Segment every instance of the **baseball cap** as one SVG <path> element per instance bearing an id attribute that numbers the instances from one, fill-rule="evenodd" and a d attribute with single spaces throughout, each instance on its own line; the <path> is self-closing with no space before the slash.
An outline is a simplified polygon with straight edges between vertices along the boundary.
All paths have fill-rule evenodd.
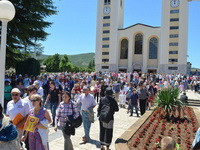
<path id="1" fill-rule="evenodd" d="M 20 90 L 17 88 L 13 88 L 11 92 L 12 93 L 20 93 Z"/>
<path id="2" fill-rule="evenodd" d="M 39 82 L 38 81 L 34 81 L 33 85 L 39 85 Z"/>
<path id="3" fill-rule="evenodd" d="M 5 82 L 9 82 L 10 83 L 11 82 L 10 79 L 5 79 Z"/>

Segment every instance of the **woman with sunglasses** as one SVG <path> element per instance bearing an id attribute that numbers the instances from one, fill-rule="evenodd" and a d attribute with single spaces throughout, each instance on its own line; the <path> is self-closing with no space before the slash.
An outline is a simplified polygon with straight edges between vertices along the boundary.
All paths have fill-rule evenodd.
<path id="1" fill-rule="evenodd" d="M 29 150 L 47 150 L 49 149 L 48 142 L 48 132 L 49 134 L 48 124 L 52 122 L 51 119 L 51 118 L 47 110 L 42 105 L 42 98 L 40 95 L 36 94 L 35 94 L 31 96 L 30 99 L 32 103 L 34 108 L 30 110 L 29 115 L 35 117 L 39 118 L 39 122 L 35 125 L 35 130 L 34 132 L 30 132 L 24 136 L 23 140 L 25 140 L 27 135 L 28 135 L 29 141 Z"/>
<path id="2" fill-rule="evenodd" d="M 58 108 L 57 114 L 56 115 L 55 126 L 54 130 L 57 131 L 58 126 L 58 122 L 60 122 L 60 125 L 61 129 L 63 129 L 64 128 L 66 123 L 70 121 L 69 120 L 67 116 L 73 115 L 74 119 L 76 119 L 79 115 L 79 113 L 76 106 L 72 101 L 71 98 L 71 94 L 69 92 L 65 91 L 63 94 L 63 100 L 60 104 Z M 68 132 L 66 132 L 63 130 L 62 130 L 63 134 L 65 140 L 64 143 L 64 150 L 73 150 L 73 146 L 71 141 L 70 136 L 75 134 L 75 128 L 73 127 L 72 126 Z"/>

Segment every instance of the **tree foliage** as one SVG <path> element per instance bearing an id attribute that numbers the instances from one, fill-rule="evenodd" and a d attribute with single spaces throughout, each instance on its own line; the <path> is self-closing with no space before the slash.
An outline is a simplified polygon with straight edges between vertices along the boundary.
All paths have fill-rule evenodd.
<path id="1" fill-rule="evenodd" d="M 62 58 L 59 54 L 54 54 L 56 55 L 50 56 L 44 61 L 44 65 L 46 65 L 46 71 L 49 72 L 72 72 L 87 71 L 91 72 L 93 70 L 89 69 L 88 69 L 76 66 L 72 64 L 69 60 L 68 56 L 66 55 L 65 54 Z"/>
<path id="2" fill-rule="evenodd" d="M 54 54 L 56 55 L 50 56 L 44 61 L 44 65 L 46 65 L 46 70 L 49 72 L 59 72 L 60 70 L 60 66 L 59 68 L 60 62 L 60 58 L 59 54 Z"/>
<path id="3" fill-rule="evenodd" d="M 61 58 L 60 62 L 59 67 L 61 71 L 64 71 L 68 69 L 68 67 L 69 63 L 68 65 L 69 59 L 67 55 L 65 55 Z"/>
<path id="4" fill-rule="evenodd" d="M 53 6 L 53 1 L 51 0 L 11 0 L 11 1 L 15 7 L 16 11 L 16 13 L 14 19 L 8 23 L 7 44 L 7 62 L 6 64 L 8 68 L 11 67 L 15 67 L 16 62 L 17 62 L 26 58 L 29 49 L 35 45 L 38 41 L 44 41 L 46 38 L 48 34 L 45 30 L 45 28 L 50 27 L 52 23 L 45 20 L 47 16 L 48 17 L 52 15 L 56 14 L 56 7 Z"/>
<path id="5" fill-rule="evenodd" d="M 88 67 L 89 69 L 94 70 L 95 68 L 95 60 L 94 59 L 90 61 Z"/>
<path id="6" fill-rule="evenodd" d="M 19 74 L 26 75 L 24 74 L 32 75 L 36 76 L 40 74 L 40 64 L 36 59 L 32 58 L 29 58 L 23 61 L 18 62 L 16 68 L 16 73 Z"/>

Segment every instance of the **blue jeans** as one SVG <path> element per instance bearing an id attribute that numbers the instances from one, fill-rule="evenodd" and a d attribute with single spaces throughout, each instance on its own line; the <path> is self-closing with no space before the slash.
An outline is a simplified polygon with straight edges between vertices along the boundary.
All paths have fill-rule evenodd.
<path id="1" fill-rule="evenodd" d="M 138 108 L 137 104 L 135 105 L 131 104 L 130 106 L 131 114 L 132 117 L 133 113 L 133 109 L 134 107 L 137 115 L 138 116 L 139 116 L 138 112 Z"/>
<path id="2" fill-rule="evenodd" d="M 50 103 L 50 108 L 52 116 L 53 121 L 53 125 L 55 125 L 55 121 L 56 111 L 58 104 L 58 102 L 53 102 L 55 103 Z"/>
<path id="3" fill-rule="evenodd" d="M 82 111 L 82 116 L 84 129 L 85 135 L 84 137 L 88 140 L 90 140 L 89 132 L 90 132 L 91 123 L 88 117 L 88 113 L 84 111 Z"/>

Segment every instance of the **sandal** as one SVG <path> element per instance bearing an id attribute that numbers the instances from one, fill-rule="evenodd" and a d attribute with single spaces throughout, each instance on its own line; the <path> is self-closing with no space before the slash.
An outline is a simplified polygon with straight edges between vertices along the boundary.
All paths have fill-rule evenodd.
<path id="1" fill-rule="evenodd" d="M 84 137 L 82 137 L 82 141 L 86 143 L 88 142 L 86 138 Z"/>

